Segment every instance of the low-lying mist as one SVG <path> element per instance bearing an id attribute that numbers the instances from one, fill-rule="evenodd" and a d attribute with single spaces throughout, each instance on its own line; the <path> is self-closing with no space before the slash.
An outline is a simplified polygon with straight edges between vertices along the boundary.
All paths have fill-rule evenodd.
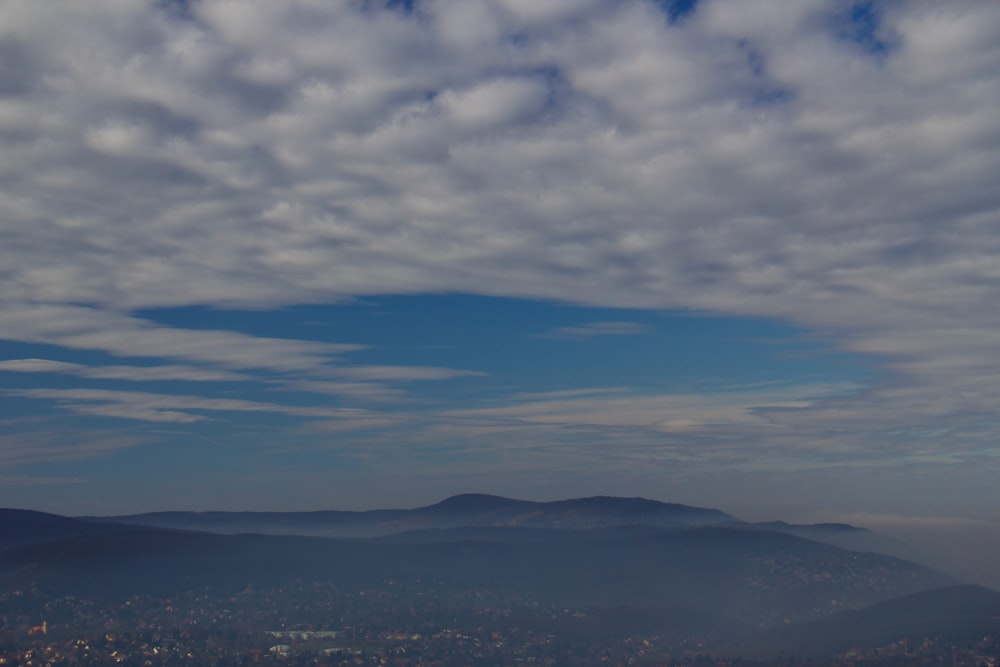
<path id="1" fill-rule="evenodd" d="M 1000 591 L 1000 561 L 996 558 L 1000 550 L 1000 521 L 942 517 L 858 517 L 853 520 L 858 524 L 905 543 L 913 548 L 909 558 L 943 571 L 961 580 L 971 583 L 977 583 Z"/>

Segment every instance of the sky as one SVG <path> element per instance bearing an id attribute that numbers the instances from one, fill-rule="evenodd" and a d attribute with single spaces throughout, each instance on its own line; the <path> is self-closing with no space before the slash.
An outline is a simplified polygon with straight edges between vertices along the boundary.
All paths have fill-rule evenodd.
<path id="1" fill-rule="evenodd" d="M 0 19 L 0 504 L 70 514 L 112 514 L 171 509 L 290 510 L 419 506 L 465 491 L 542 500 L 603 494 L 646 497 L 719 508 L 748 519 L 851 520 L 882 526 L 993 526 L 1000 517 L 1000 3 L 979 1 L 709 0 L 157 0 L 4 0 Z"/>

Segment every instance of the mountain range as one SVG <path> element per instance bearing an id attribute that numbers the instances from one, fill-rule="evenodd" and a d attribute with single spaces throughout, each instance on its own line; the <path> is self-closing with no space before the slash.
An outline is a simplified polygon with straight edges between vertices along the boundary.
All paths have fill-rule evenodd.
<path id="1" fill-rule="evenodd" d="M 529 608 L 551 605 L 624 618 L 705 637 L 720 644 L 765 647 L 789 646 L 821 630 L 834 639 L 848 637 L 863 625 L 882 628 L 879 639 L 964 627 L 996 626 L 993 591 L 959 586 L 947 576 L 916 563 L 881 553 L 844 548 L 836 543 L 879 544 L 879 537 L 865 530 L 841 524 L 748 523 L 718 510 L 633 498 L 598 497 L 549 502 L 534 502 L 468 493 L 426 507 L 355 512 L 168 512 L 108 517 L 65 517 L 23 510 L 0 510 L 0 594 L 29 589 L 41 605 L 70 596 L 112 606 L 137 596 L 176 598 L 182 591 L 223 599 L 249 587 L 277 591 L 328 586 L 341 596 L 380 595 L 406 590 L 433 607 L 470 611 L 473 599 L 503 600 Z M 942 613 L 906 616 L 907 596 L 935 592 L 951 605 L 936 605 Z"/>
<path id="2" fill-rule="evenodd" d="M 483 494 L 464 494 L 450 497 L 439 503 L 414 509 L 389 509 L 360 511 L 266 512 L 166 512 L 104 517 L 80 517 L 100 521 L 231 534 L 250 532 L 262 534 L 291 534 L 327 537 L 373 537 L 420 529 L 477 526 L 508 526 L 583 529 L 635 524 L 666 527 L 717 524 L 736 521 L 734 517 L 720 511 L 638 498 L 596 497 L 547 502 L 518 500 Z"/>

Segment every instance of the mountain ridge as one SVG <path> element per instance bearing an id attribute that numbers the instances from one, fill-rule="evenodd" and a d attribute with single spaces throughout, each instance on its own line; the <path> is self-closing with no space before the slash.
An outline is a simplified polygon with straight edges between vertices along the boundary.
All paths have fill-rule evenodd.
<path id="1" fill-rule="evenodd" d="M 0 551 L 0 587 L 32 586 L 53 595 L 118 596 L 208 587 L 224 594 L 250 586 L 281 586 L 296 581 L 331 582 L 346 589 L 363 584 L 378 587 L 383 582 L 440 582 L 444 589 L 528 591 L 553 604 L 657 606 L 664 603 L 695 609 L 707 605 L 730 610 L 744 623 L 786 615 L 806 619 L 827 606 L 831 597 L 862 605 L 948 582 L 946 577 L 921 566 L 878 554 L 858 554 L 788 534 L 699 525 L 676 529 L 632 525 L 576 530 L 495 527 L 441 530 L 377 539 L 240 534 L 228 535 L 111 524 L 116 530 L 106 533 L 75 534 Z"/>
<path id="2" fill-rule="evenodd" d="M 587 528 L 636 523 L 665 526 L 700 525 L 739 520 L 720 510 L 639 498 L 623 498 L 612 496 L 597 496 L 551 501 L 531 501 L 477 493 L 451 495 L 440 502 L 410 509 L 326 510 L 287 512 L 166 511 L 124 515 L 76 517 L 83 520 L 199 530 L 232 534 L 251 532 L 266 534 L 301 534 L 331 537 L 374 537 L 413 530 L 467 526 L 521 525 L 535 527 Z"/>
<path id="3" fill-rule="evenodd" d="M 809 645 L 810 628 L 819 628 L 835 640 L 857 636 L 868 641 L 897 636 L 991 626 L 996 593 L 929 593 L 953 588 L 953 579 L 918 564 L 884 555 L 846 550 L 789 531 L 795 524 L 769 523 L 787 530 L 774 530 L 736 520 L 701 524 L 624 522 L 677 507 L 641 498 L 597 497 L 540 503 L 465 493 L 424 508 L 347 513 L 392 529 L 417 524 L 418 529 L 365 538 L 253 534 L 222 534 L 66 517 L 27 510 L 0 510 L 0 593 L 0 597 L 27 589 L 40 606 L 71 596 L 110 610 L 137 595 L 145 599 L 216 596 L 222 601 L 245 590 L 282 591 L 274 604 L 285 604 L 311 590 L 336 590 L 338 596 L 393 595 L 410 590 L 425 603 L 448 609 L 480 599 L 508 600 L 531 609 L 572 608 L 614 619 L 613 609 L 630 609 L 636 619 L 653 627 L 657 618 L 687 619 L 688 632 L 756 650 L 802 646 L 803 651 L 827 652 L 841 644 Z M 495 521 L 514 518 L 515 524 L 460 525 L 467 515 Z M 926 622 L 906 616 L 911 607 L 926 610 Z M 883 618 L 880 633 L 872 636 L 864 629 Z M 442 518 L 443 527 L 425 527 L 420 521 Z M 312 513 L 277 513 L 277 517 L 301 517 Z M 714 509 L 704 512 L 693 517 L 719 516 Z"/>
<path id="4" fill-rule="evenodd" d="M 76 517 L 84 520 L 231 534 L 247 533 L 350 538 L 370 538 L 426 530 L 466 527 L 517 526 L 538 528 L 583 529 L 630 525 L 644 525 L 675 529 L 698 525 L 722 525 L 736 529 L 777 531 L 856 551 L 870 551 L 913 560 L 912 549 L 865 529 L 844 524 L 793 524 L 781 521 L 747 522 L 721 510 L 643 498 L 600 495 L 551 501 L 531 501 L 481 493 L 463 493 L 450 496 L 439 502 L 407 509 L 280 511 L 166 511 L 125 515 Z"/>

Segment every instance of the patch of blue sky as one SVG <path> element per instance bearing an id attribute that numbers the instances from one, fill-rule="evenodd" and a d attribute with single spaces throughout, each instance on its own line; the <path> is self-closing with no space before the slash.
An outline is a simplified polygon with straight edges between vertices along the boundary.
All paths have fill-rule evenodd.
<path id="1" fill-rule="evenodd" d="M 191 0 L 156 0 L 155 6 L 162 11 L 175 18 L 189 20 L 193 18 L 191 7 Z"/>
<path id="2" fill-rule="evenodd" d="M 413 12 L 417 3 L 417 0 L 385 0 L 385 6 L 390 9 L 395 9 L 408 14 Z"/>
<path id="3" fill-rule="evenodd" d="M 794 92 L 791 88 L 782 85 L 768 74 L 766 61 L 763 55 L 746 40 L 741 40 L 739 45 L 746 57 L 746 65 L 756 79 L 756 85 L 748 95 L 749 106 L 768 106 L 786 104 L 794 99 Z"/>
<path id="4" fill-rule="evenodd" d="M 486 374 L 418 382 L 421 397 L 456 400 L 521 392 L 557 391 L 585 387 L 623 387 L 639 392 L 723 391 L 736 386 L 765 382 L 798 383 L 863 383 L 869 375 L 867 360 L 844 354 L 802 329 L 772 319 L 723 317 L 668 311 L 581 307 L 538 301 L 453 294 L 439 295 L 370 297 L 343 304 L 298 306 L 277 311 L 235 311 L 193 308 L 146 311 L 137 315 L 167 326 L 194 329 L 224 329 L 259 336 L 366 345 L 367 349 L 347 353 L 334 362 L 339 366 L 385 365 L 442 367 Z"/>
<path id="5" fill-rule="evenodd" d="M 682 21 L 696 10 L 699 0 L 657 0 L 656 4 L 658 4 L 666 14 L 670 23 L 678 23 Z"/>
<path id="6" fill-rule="evenodd" d="M 891 49 L 891 42 L 884 33 L 881 27 L 881 3 L 874 0 L 857 0 L 853 2 L 845 3 L 834 17 L 833 26 L 834 33 L 838 38 L 854 44 L 867 53 L 878 56 L 886 55 Z"/>

